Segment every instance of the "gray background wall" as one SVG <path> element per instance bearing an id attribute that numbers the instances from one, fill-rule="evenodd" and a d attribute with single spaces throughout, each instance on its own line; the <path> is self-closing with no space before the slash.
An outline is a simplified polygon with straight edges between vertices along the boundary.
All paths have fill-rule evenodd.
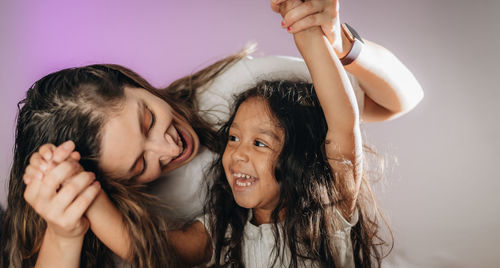
<path id="1" fill-rule="evenodd" d="M 468 1 L 464 0 L 378 1 L 358 0 L 341 2 L 341 19 L 354 25 L 363 36 L 388 48 L 411 69 L 425 90 L 425 99 L 412 113 L 391 122 L 367 125 L 365 129 L 370 143 L 382 154 L 398 160 L 391 163 L 384 181 L 376 186 L 376 195 L 391 224 L 396 238 L 394 250 L 386 262 L 386 267 L 495 267 L 500 265 L 499 247 L 500 205 L 498 168 L 500 143 L 497 135 L 500 130 L 498 117 L 500 96 L 496 81 L 500 75 L 498 48 L 500 44 L 499 25 L 500 2 L 493 0 Z M 77 3 L 51 0 L 42 1 L 0 1 L 0 58 L 3 62 L 0 73 L 0 149 L 0 198 L 2 206 L 6 205 L 8 171 L 11 165 L 16 105 L 30 85 L 45 74 L 66 67 L 101 62 L 111 62 L 126 65 L 137 71 L 158 86 L 166 84 L 242 47 L 247 41 L 257 41 L 259 45 L 258 55 L 298 55 L 290 36 L 279 27 L 280 17 L 271 12 L 267 1 L 201 1 L 81 1 Z"/>

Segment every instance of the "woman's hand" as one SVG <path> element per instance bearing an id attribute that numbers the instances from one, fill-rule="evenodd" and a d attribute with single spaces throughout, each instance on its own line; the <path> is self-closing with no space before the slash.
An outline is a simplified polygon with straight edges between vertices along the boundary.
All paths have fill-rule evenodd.
<path id="1" fill-rule="evenodd" d="M 320 26 L 325 35 L 334 49 L 339 58 L 343 56 L 349 51 L 343 51 L 340 21 L 338 16 L 339 10 L 339 5 L 338 0 L 311 0 L 303 2 L 299 0 L 271 0 L 271 7 L 274 11 L 282 14 L 283 18 L 282 27 L 287 28 L 290 33 L 296 33 L 315 26 Z"/>
<path id="2" fill-rule="evenodd" d="M 26 169 L 23 179 L 27 186 L 24 194 L 24 198 L 47 223 L 47 230 L 58 237 L 65 238 L 82 238 L 89 228 L 89 223 L 84 214 L 87 209 L 100 191 L 100 185 L 95 179 L 95 175 L 90 172 L 85 172 L 78 162 L 80 155 L 73 151 L 75 147 L 73 142 L 69 141 L 62 144 L 58 147 L 50 144 L 43 145 L 38 151 L 31 156 L 29 165 Z"/>

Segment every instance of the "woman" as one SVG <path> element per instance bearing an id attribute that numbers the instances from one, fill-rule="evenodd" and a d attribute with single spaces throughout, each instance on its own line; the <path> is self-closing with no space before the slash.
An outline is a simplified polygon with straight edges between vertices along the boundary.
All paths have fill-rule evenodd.
<path id="1" fill-rule="evenodd" d="M 144 207 L 155 203 L 135 185 L 151 181 L 168 173 L 168 182 L 181 181 L 183 186 L 190 183 L 197 189 L 202 172 L 200 167 L 191 172 L 186 166 L 198 166 L 209 159 L 215 134 L 216 122 L 225 112 L 205 115 L 205 109 L 218 110 L 226 104 L 217 99 L 207 107 L 207 97 L 218 98 L 217 88 L 223 96 L 231 95 L 219 87 L 240 69 L 253 65 L 252 60 L 240 60 L 245 57 L 245 52 L 227 58 L 192 75 L 181 79 L 162 90 L 155 89 L 134 72 L 116 65 L 99 65 L 64 70 L 47 76 L 36 82 L 29 91 L 19 114 L 13 167 L 11 171 L 6 224 L 2 236 L 4 266 L 39 265 L 52 266 L 51 262 L 68 267 L 80 263 L 85 266 L 112 263 L 111 256 L 94 234 L 106 244 L 113 243 L 113 236 L 128 231 L 132 241 L 132 252 L 127 257 L 136 265 L 153 267 L 172 262 L 166 241 L 155 239 L 164 226 L 163 220 L 152 216 Z M 359 57 L 345 68 L 356 77 L 365 95 L 362 116 L 365 121 L 381 121 L 398 116 L 413 108 L 422 98 L 420 86 L 411 73 L 388 51 L 367 41 Z M 333 24 L 337 30 L 325 33 L 331 41 L 339 43 L 340 36 L 336 1 L 324 1 L 312 9 L 305 3 L 293 10 L 294 16 L 286 17 L 283 25 L 293 31 L 314 25 L 322 25 L 324 30 Z M 50 154 L 47 159 L 52 159 L 55 167 L 48 174 L 27 168 L 30 156 L 45 143 L 60 144 L 67 140 L 75 141 L 77 152 L 66 158 L 73 150 L 71 143 L 57 149 L 53 146 L 44 146 L 38 155 Z M 105 221 L 109 213 L 120 213 L 128 230 L 111 230 L 101 227 L 112 224 Z M 342 36 L 342 45 L 335 45 L 337 54 L 341 58 L 350 51 L 351 42 Z M 62 200 L 75 211 L 70 215 L 63 209 L 54 209 L 54 204 L 62 204 Z M 324 15 L 316 21 L 308 19 L 318 14 Z M 92 181 L 97 177 L 104 192 Z M 188 196 L 172 187 L 168 187 L 172 191 Z M 51 185 L 46 184 L 54 179 L 59 182 Z M 26 187 L 21 180 L 25 172 Z M 93 232 L 86 232 L 90 223 Z M 197 176 L 189 180 L 190 172 Z M 71 194 L 63 189 L 74 189 Z M 146 206 L 137 205 L 147 200 Z M 26 205 L 23 195 L 32 207 Z M 37 181 L 36 176 L 45 178 Z M 239 90 L 231 85 L 230 89 Z"/>

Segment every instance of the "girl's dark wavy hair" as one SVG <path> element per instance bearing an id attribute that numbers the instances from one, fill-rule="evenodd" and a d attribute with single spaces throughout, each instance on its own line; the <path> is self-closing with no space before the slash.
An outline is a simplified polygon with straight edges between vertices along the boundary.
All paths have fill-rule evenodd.
<path id="1" fill-rule="evenodd" d="M 215 179 L 210 182 L 205 213 L 211 216 L 208 224 L 211 232 L 214 248 L 215 267 L 245 267 L 242 258 L 242 248 L 244 233 L 244 227 L 248 219 L 249 210 L 239 206 L 235 201 L 225 175 L 222 163 L 222 157 L 228 138 L 228 132 L 240 105 L 250 98 L 259 98 L 266 101 L 270 112 L 284 132 L 284 145 L 275 165 L 275 175 L 280 187 L 279 203 L 272 213 L 272 221 L 275 241 L 274 256 L 274 264 L 279 259 L 283 262 L 285 248 L 289 248 L 291 254 L 290 267 L 303 267 L 302 261 L 306 259 L 317 260 L 323 267 L 335 267 L 335 255 L 334 234 L 339 224 L 332 208 L 342 206 L 342 196 L 345 187 L 341 178 L 337 178 L 332 172 L 324 151 L 327 126 L 323 112 L 311 83 L 288 81 L 264 81 L 236 97 L 232 115 L 219 131 L 218 157 L 212 165 L 208 175 Z M 368 181 L 364 178 L 356 204 L 360 221 L 350 230 L 356 267 L 370 267 L 376 263 L 379 267 L 382 257 L 382 247 L 385 243 L 379 234 L 378 209 L 372 195 Z M 279 219 L 280 211 L 285 211 L 284 219 Z M 278 222 L 284 230 L 278 233 Z"/>
<path id="2" fill-rule="evenodd" d="M 212 125 L 200 115 L 196 98 L 198 90 L 204 87 L 227 68 L 245 56 L 253 48 L 249 48 L 219 61 L 193 74 L 177 80 L 165 88 L 159 89 L 155 88 L 139 75 L 131 70 L 119 65 L 101 64 L 65 69 L 48 75 L 34 83 L 27 93 L 26 98 L 19 103 L 13 163 L 11 168 L 9 184 L 8 203 L 0 236 L 0 267 L 33 267 L 36 261 L 46 227 L 46 223 L 22 197 L 26 187 L 22 179 L 25 169 L 29 163 L 30 156 L 46 143 L 58 145 L 67 140 L 73 140 L 82 157 L 80 162 L 85 170 L 94 172 L 103 189 L 123 216 L 123 221 L 129 232 L 132 264 L 135 267 L 176 267 L 177 263 L 163 230 L 167 230 L 165 220 L 151 212 L 159 204 L 155 198 L 145 193 L 143 187 L 120 182 L 107 176 L 99 167 L 98 162 L 100 155 L 102 132 L 102 127 L 113 113 L 120 111 L 126 86 L 143 88 L 164 100 L 191 124 L 199 136 L 201 143 L 212 149 L 217 134 Z M 90 231 L 85 236 L 81 260 L 81 267 L 107 267 L 114 266 L 112 254 Z"/>

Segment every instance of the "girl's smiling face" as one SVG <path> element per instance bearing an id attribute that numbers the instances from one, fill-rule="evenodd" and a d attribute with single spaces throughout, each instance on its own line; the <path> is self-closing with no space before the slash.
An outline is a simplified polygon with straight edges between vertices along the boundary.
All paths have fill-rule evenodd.
<path id="1" fill-rule="evenodd" d="M 278 125 L 276 120 L 271 114 L 268 104 L 264 99 L 257 97 L 252 97 L 243 102 L 238 109 L 229 130 L 229 135 L 227 144 L 222 159 L 224 170 L 235 200 L 239 206 L 247 208 L 253 208 L 255 213 L 259 210 L 265 210 L 269 212 L 275 208 L 278 202 L 280 193 L 280 189 L 274 174 L 275 163 L 283 145 L 283 139 L 284 135 L 283 131 Z"/>

